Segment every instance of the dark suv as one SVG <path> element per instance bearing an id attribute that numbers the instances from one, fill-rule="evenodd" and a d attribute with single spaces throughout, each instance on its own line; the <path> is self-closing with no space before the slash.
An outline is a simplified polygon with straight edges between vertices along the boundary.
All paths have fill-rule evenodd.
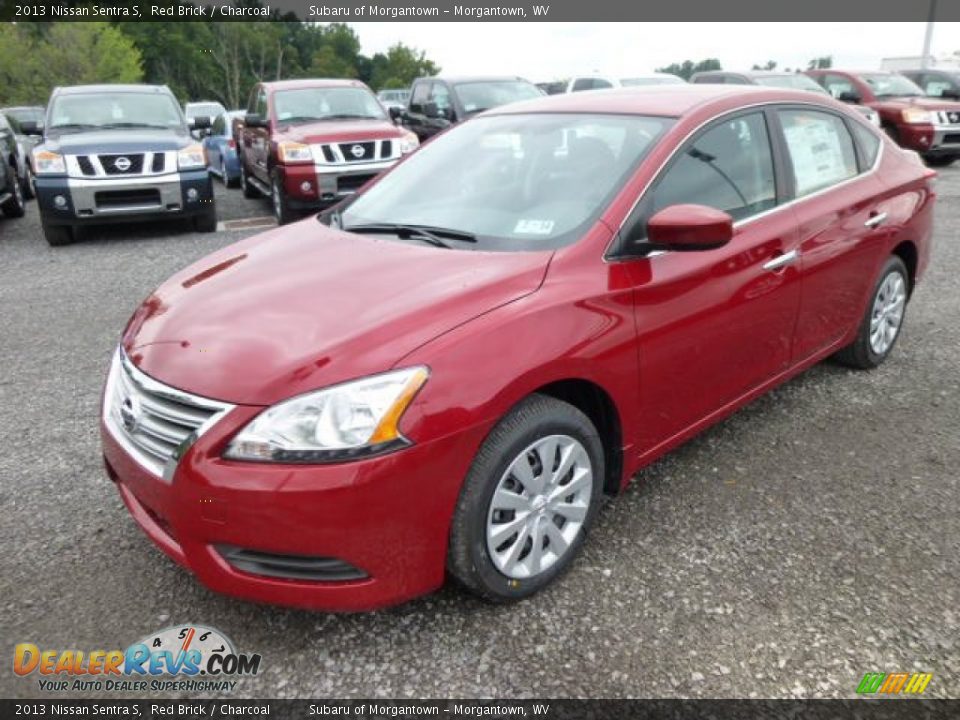
<path id="1" fill-rule="evenodd" d="M 402 124 L 411 130 L 423 141 L 455 124 L 483 111 L 510 103 L 540 97 L 545 93 L 534 84 L 520 77 L 431 77 L 414 80 L 406 111 L 391 113 L 400 117 Z"/>
<path id="2" fill-rule="evenodd" d="M 922 89 L 927 96 L 952 100 L 960 100 L 960 68 L 948 69 L 931 69 L 903 70 L 899 72 L 911 80 Z"/>
<path id="3" fill-rule="evenodd" d="M 36 193 L 44 234 L 50 246 L 72 243 L 77 226 L 114 222 L 190 218 L 198 232 L 214 232 L 217 220 L 212 188 L 203 147 L 190 134 L 187 121 L 173 93 L 165 86 L 129 85 L 90 85 L 55 89 L 49 101 L 44 128 L 28 122 L 22 125 L 25 132 L 44 133 L 44 141 L 32 151 Z"/>
<path id="4" fill-rule="evenodd" d="M 22 217 L 25 212 L 25 201 L 21 182 L 17 174 L 18 150 L 17 141 L 13 130 L 4 117 L 0 115 L 0 171 L 0 212 L 7 217 Z"/>

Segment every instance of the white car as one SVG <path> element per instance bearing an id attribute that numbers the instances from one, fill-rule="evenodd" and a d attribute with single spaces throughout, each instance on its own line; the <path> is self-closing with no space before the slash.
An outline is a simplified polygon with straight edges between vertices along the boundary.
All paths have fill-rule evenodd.
<path id="1" fill-rule="evenodd" d="M 685 84 L 684 80 L 678 76 L 666 73 L 649 73 L 645 74 L 626 76 L 608 76 L 594 75 L 573 77 L 566 81 L 566 87 L 562 92 L 568 93 L 600 89 L 671 84 Z"/>

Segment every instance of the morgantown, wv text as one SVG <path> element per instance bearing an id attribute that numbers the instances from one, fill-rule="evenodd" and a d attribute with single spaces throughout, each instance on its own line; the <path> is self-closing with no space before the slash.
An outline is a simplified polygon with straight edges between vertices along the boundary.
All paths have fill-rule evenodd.
<path id="1" fill-rule="evenodd" d="M 437 7 L 361 5 L 356 7 L 351 7 L 320 5 L 310 5 L 308 9 L 308 18 L 354 17 L 359 18 L 385 18 L 394 19 L 418 17 L 429 17 L 446 18 L 450 16 L 472 19 L 504 18 L 523 19 L 530 17 L 546 17 L 550 10 L 550 5 L 516 6 L 481 6 L 455 5 L 448 10 Z"/>

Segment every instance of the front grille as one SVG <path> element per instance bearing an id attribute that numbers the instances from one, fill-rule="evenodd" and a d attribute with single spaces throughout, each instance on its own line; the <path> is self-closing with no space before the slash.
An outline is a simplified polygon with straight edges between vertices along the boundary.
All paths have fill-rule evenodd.
<path id="1" fill-rule="evenodd" d="M 376 144 L 373 142 L 359 142 L 355 143 L 341 143 L 339 146 L 341 154 L 346 162 L 368 162 L 375 159 L 375 152 Z"/>
<path id="2" fill-rule="evenodd" d="M 360 174 L 356 175 L 350 175 L 340 176 L 337 181 L 337 186 L 338 192 L 352 192 L 357 190 L 376 175 L 374 174 Z"/>
<path id="3" fill-rule="evenodd" d="M 330 145 L 324 145 L 322 149 L 324 157 L 327 162 L 336 162 L 336 158 Z"/>
<path id="4" fill-rule="evenodd" d="M 956 144 L 960 143 L 960 133 L 949 133 L 944 135 L 943 142 L 945 144 Z"/>
<path id="5" fill-rule="evenodd" d="M 960 111 L 941 111 L 943 110 L 935 112 L 938 124 L 945 125 L 956 124 L 960 124 Z"/>
<path id="6" fill-rule="evenodd" d="M 95 168 L 90 160 L 88 156 L 78 156 L 77 160 L 80 168 L 83 174 L 92 176 L 96 174 Z"/>
<path id="7" fill-rule="evenodd" d="M 129 190 L 121 190 L 99 191 L 94 194 L 95 202 L 97 207 L 103 209 L 136 207 L 140 208 L 155 207 L 161 207 L 161 197 L 159 189 L 131 189 Z"/>
<path id="8" fill-rule="evenodd" d="M 233 406 L 188 394 L 162 384 L 139 371 L 119 351 L 110 370 L 104 404 L 104 419 L 112 434 L 141 466 L 158 476 L 170 479 L 169 469 L 173 467 L 193 441 Z"/>
<path id="9" fill-rule="evenodd" d="M 381 158 L 388 158 L 392 156 L 393 152 L 393 146 L 391 140 L 384 140 L 381 144 Z"/>
<path id="10" fill-rule="evenodd" d="M 294 580 L 306 580 L 318 582 L 339 582 L 364 579 L 368 577 L 366 573 L 344 561 L 337 558 L 269 553 L 265 552 L 224 545 L 216 546 L 216 550 L 233 568 L 249 574 Z"/>
<path id="11" fill-rule="evenodd" d="M 162 173 L 165 168 L 165 153 L 156 153 L 153 157 L 152 165 L 151 170 L 154 173 Z"/>
<path id="12" fill-rule="evenodd" d="M 98 155 L 99 162 L 107 175 L 128 175 L 141 174 L 143 170 L 144 160 L 144 154 L 116 154 L 114 155 Z"/>

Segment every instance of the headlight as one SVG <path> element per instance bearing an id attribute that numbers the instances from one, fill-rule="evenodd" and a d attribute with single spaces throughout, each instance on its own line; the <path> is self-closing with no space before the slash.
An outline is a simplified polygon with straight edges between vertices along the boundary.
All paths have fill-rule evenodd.
<path id="1" fill-rule="evenodd" d="M 234 437 L 225 453 L 225 457 L 236 460 L 288 463 L 315 463 L 334 462 L 360 458 L 399 448 L 409 443 L 400 433 L 398 425 L 403 413 L 430 375 L 425 367 L 413 367 L 346 383 L 296 397 L 273 406 L 259 415 Z"/>
<path id="2" fill-rule="evenodd" d="M 419 147 L 419 140 L 416 134 L 407 131 L 400 141 L 400 145 L 401 153 L 405 155 L 411 153 Z"/>
<path id="3" fill-rule="evenodd" d="M 913 108 L 908 108 L 903 110 L 902 109 L 901 117 L 904 122 L 910 124 L 933 124 L 933 114 L 924 110 Z"/>
<path id="4" fill-rule="evenodd" d="M 42 150 L 33 152 L 33 167 L 35 174 L 61 174 L 66 173 L 65 161 L 62 155 L 48 151 Z"/>
<path id="5" fill-rule="evenodd" d="M 278 154 L 281 162 L 287 163 L 313 162 L 313 157 L 310 145 L 286 141 L 278 144 Z"/>
<path id="6" fill-rule="evenodd" d="M 178 165 L 179 169 L 192 169 L 206 167 L 206 156 L 204 148 L 201 144 L 194 144 L 180 150 L 178 154 Z"/>

